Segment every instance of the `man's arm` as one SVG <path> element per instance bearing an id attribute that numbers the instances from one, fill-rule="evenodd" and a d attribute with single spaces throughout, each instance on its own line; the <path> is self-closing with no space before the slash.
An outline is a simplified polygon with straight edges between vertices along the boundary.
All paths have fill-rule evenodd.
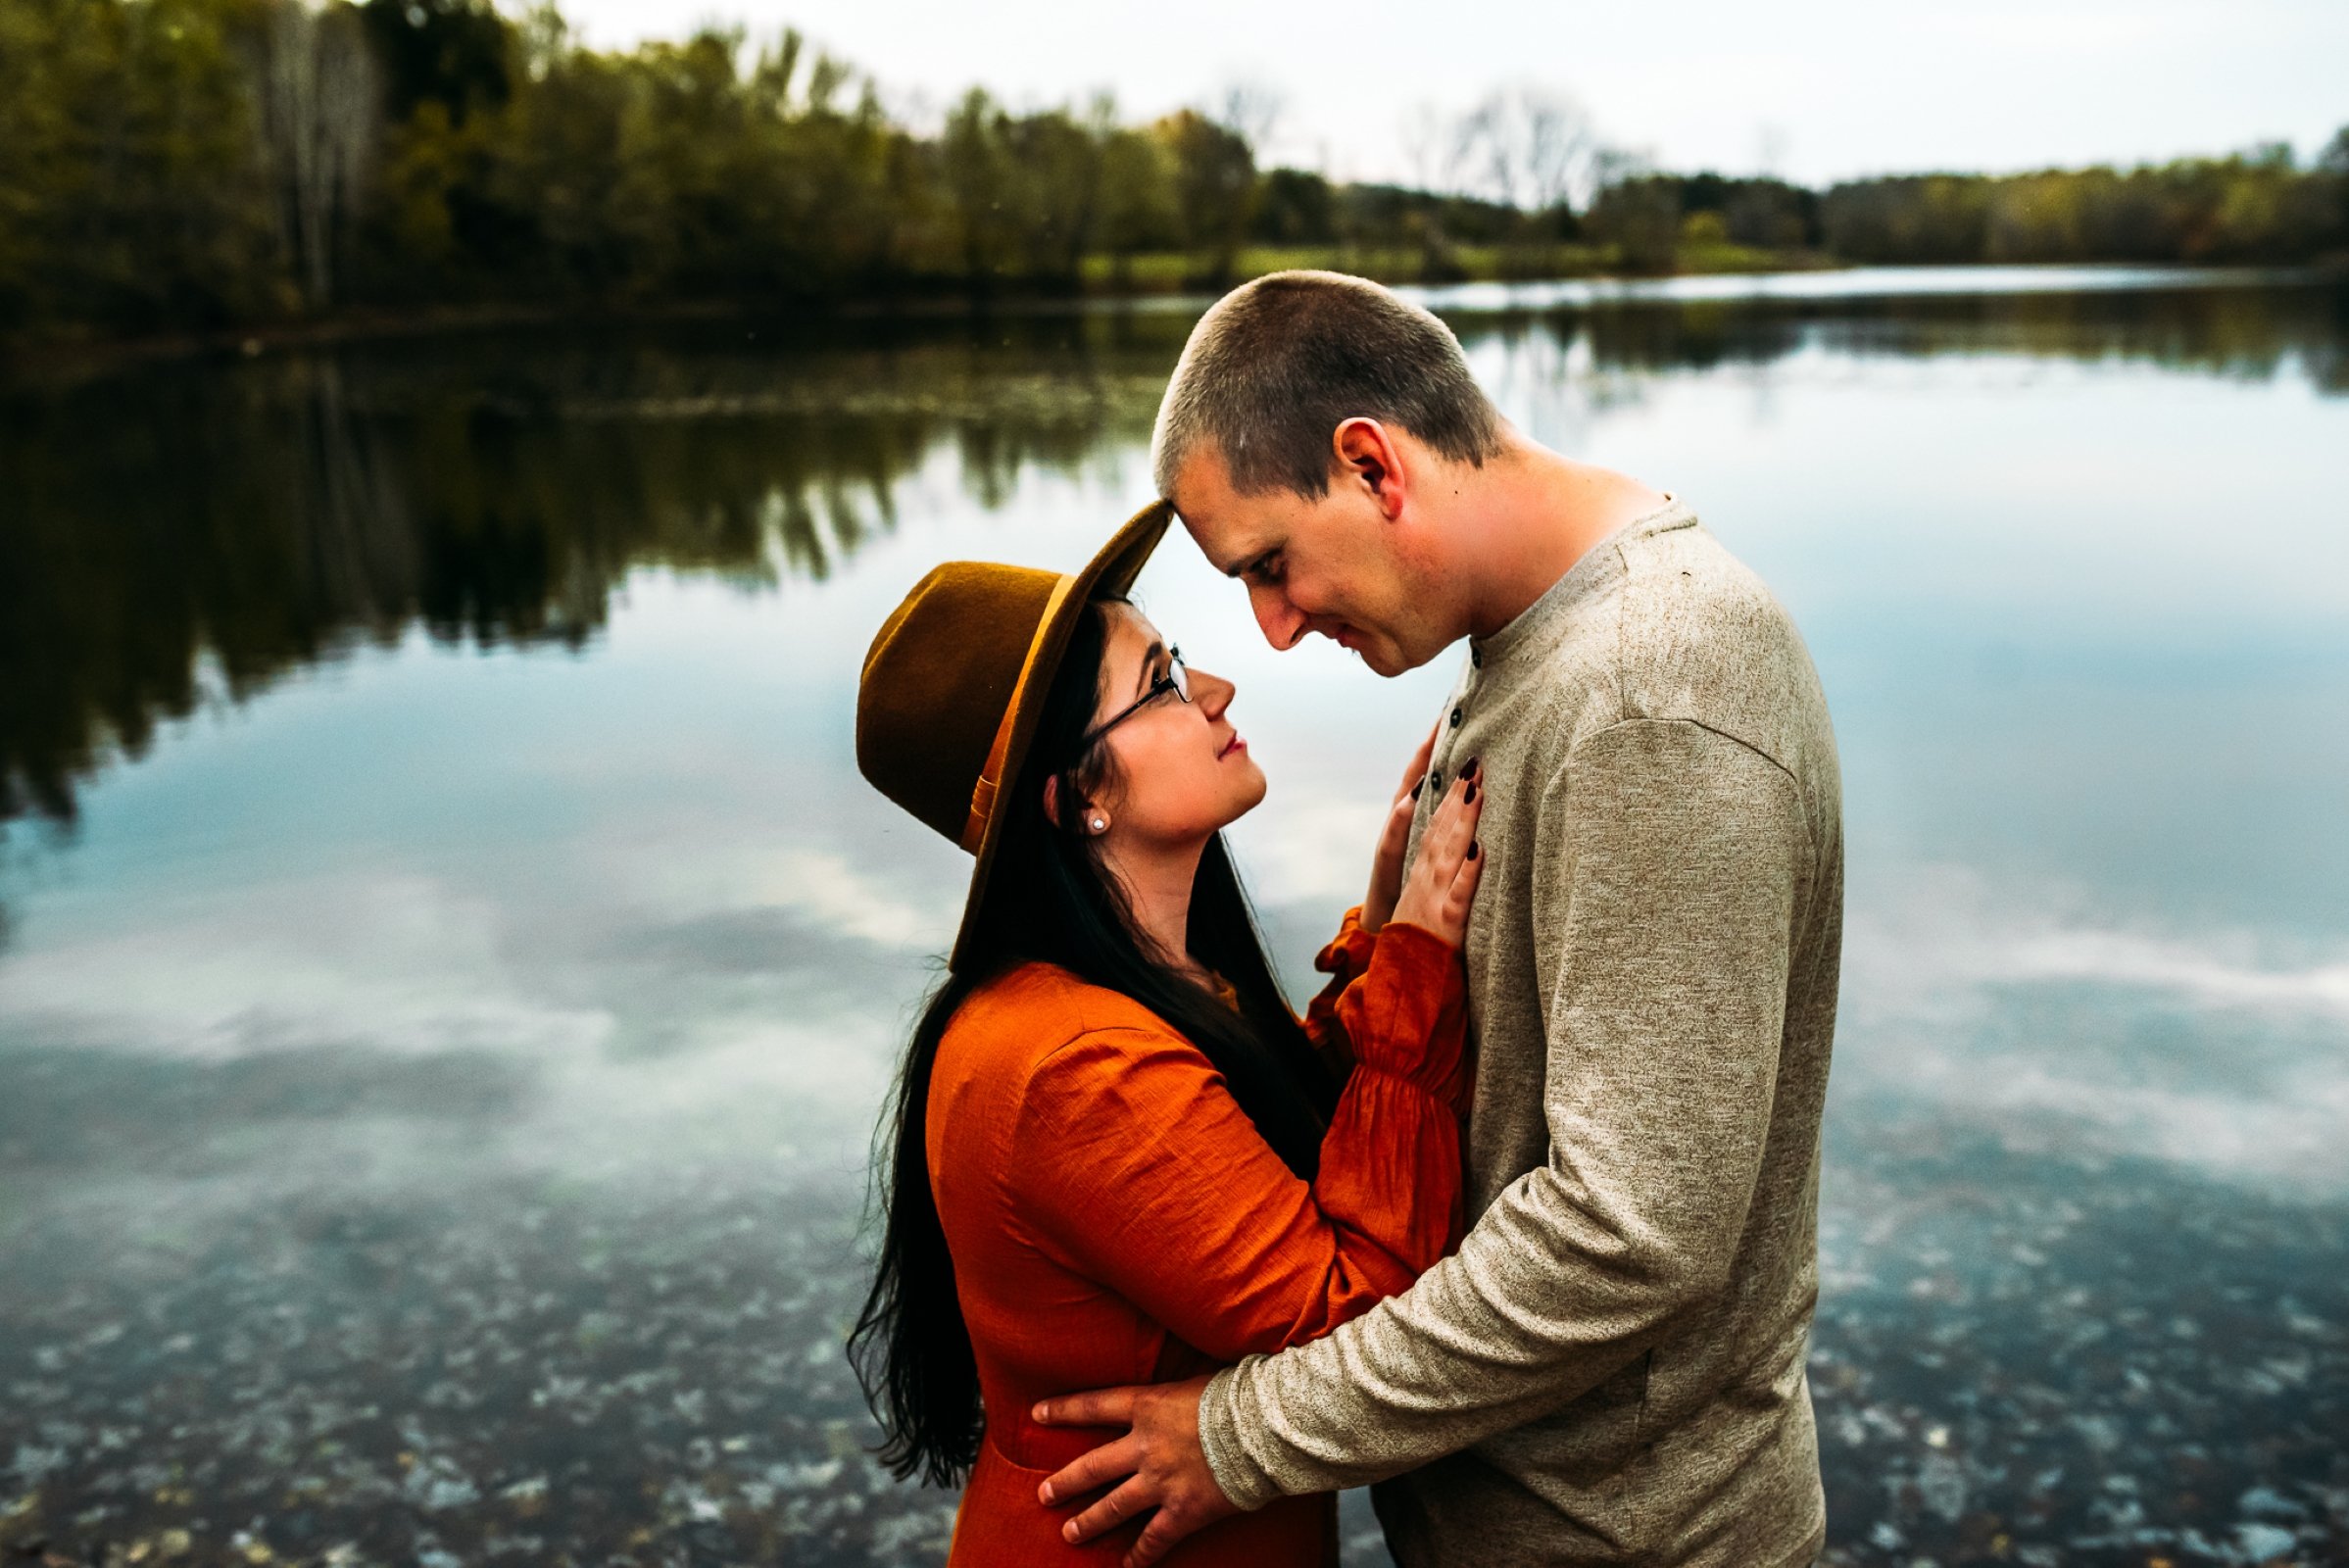
<path id="1" fill-rule="evenodd" d="M 1213 1380 L 1200 1405 L 1201 1443 L 1221 1489 L 1244 1508 L 1286 1494 L 1364 1484 L 1430 1461 L 1550 1411 L 1590 1390 L 1725 1289 L 1753 1194 L 1773 1105 L 1796 900 L 1807 890 L 1813 850 L 1798 788 L 1783 768 L 1739 742 L 1688 720 L 1628 720 L 1587 738 L 1548 785 L 1538 819 L 1532 927 L 1546 937 L 1535 957 L 1546 1009 L 1545 1107 L 1550 1157 L 1505 1190 L 1450 1256 L 1402 1294 L 1317 1343 L 1246 1362 Z"/>
<path id="2" fill-rule="evenodd" d="M 1449 1256 L 1409 1289 L 1320 1340 L 1221 1372 L 1203 1390 L 1119 1391 L 1119 1414 L 1135 1418 L 1127 1468 L 1151 1475 L 1126 1507 L 1165 1498 L 1134 1560 L 1147 1561 L 1224 1507 L 1364 1484 L 1418 1466 L 1557 1408 L 1595 1386 L 1725 1288 L 1752 1197 L 1773 1105 L 1795 906 L 1809 891 L 1813 852 L 1799 790 L 1780 766 L 1735 740 L 1687 720 L 1631 720 L 1588 737 L 1546 786 L 1538 818 L 1532 917 L 1546 1031 L 1544 1101 L 1550 1158 L 1507 1188 Z M 1104 1448 L 1052 1479 L 1061 1497 L 1124 1473 Z M 1052 1401 L 1053 1421 L 1101 1418 L 1098 1395 Z"/>

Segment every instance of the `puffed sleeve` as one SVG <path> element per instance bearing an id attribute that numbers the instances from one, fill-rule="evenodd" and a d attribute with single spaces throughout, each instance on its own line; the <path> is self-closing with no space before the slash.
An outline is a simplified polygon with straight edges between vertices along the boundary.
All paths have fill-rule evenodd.
<path id="1" fill-rule="evenodd" d="M 1368 970 L 1377 943 L 1377 934 L 1361 928 L 1359 905 L 1345 911 L 1338 934 L 1316 956 L 1313 968 L 1329 977 L 1320 992 L 1309 1001 L 1301 1025 L 1333 1076 L 1343 1079 L 1355 1065 L 1351 1046 L 1337 1016 L 1338 1002 L 1350 985 Z"/>
<path id="2" fill-rule="evenodd" d="M 1024 1102 L 1015 1146 L 1023 1215 L 1082 1271 L 1119 1293 L 1191 1347 L 1225 1361 L 1311 1340 L 1401 1289 L 1441 1257 L 1455 1234 L 1461 1177 L 1457 1110 L 1464 1011 L 1456 952 L 1418 926 L 1390 924 L 1364 968 L 1329 1006 L 1358 1055 L 1321 1147 L 1319 1171 L 1310 1184 L 1295 1175 L 1259 1135 L 1204 1054 L 1171 1032 L 1122 1027 L 1083 1033 L 1037 1064 Z"/>

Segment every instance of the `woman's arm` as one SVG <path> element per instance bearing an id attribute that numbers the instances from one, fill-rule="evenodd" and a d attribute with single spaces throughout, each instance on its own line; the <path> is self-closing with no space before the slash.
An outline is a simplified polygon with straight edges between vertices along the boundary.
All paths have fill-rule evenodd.
<path id="1" fill-rule="evenodd" d="M 1309 1341 L 1407 1286 L 1445 1251 L 1455 1234 L 1461 1175 L 1458 1117 L 1443 1090 L 1459 1075 L 1463 1010 L 1456 954 L 1425 931 L 1396 923 L 1340 1009 L 1363 1058 L 1341 1095 L 1312 1182 L 1297 1178 L 1263 1140 L 1202 1053 L 1170 1032 L 1116 1027 L 1087 1032 L 1043 1060 L 1032 1077 L 1014 1148 L 1022 1218 L 1072 1266 L 1117 1292 L 1187 1344 L 1222 1361 Z"/>
<path id="2" fill-rule="evenodd" d="M 1332 1010 L 1358 1057 L 1320 1148 L 1319 1172 L 1307 1184 L 1268 1148 L 1202 1053 L 1167 1031 L 1128 1027 L 1090 1030 L 1045 1058 L 1032 1075 L 1014 1147 L 1022 1216 L 1077 1269 L 1114 1289 L 1194 1348 L 1221 1360 L 1311 1340 L 1408 1285 L 1444 1252 L 1456 1232 L 1461 1175 L 1457 1108 L 1463 1076 L 1464 996 L 1457 949 L 1481 866 L 1475 847 L 1476 785 L 1464 779 L 1440 811 L 1364 974 L 1341 994 Z"/>

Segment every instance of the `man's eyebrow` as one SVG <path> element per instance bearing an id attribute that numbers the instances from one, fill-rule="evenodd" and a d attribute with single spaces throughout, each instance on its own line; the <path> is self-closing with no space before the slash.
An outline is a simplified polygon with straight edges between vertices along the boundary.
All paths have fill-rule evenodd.
<path id="1" fill-rule="evenodd" d="M 1162 642 L 1153 641 L 1146 649 L 1136 686 L 1137 695 L 1146 690 L 1152 677 L 1151 672 L 1159 657 L 1165 650 Z"/>
<path id="2" fill-rule="evenodd" d="M 1278 543 L 1260 549 L 1221 568 L 1225 576 L 1237 578 L 1279 552 L 1282 546 Z"/>

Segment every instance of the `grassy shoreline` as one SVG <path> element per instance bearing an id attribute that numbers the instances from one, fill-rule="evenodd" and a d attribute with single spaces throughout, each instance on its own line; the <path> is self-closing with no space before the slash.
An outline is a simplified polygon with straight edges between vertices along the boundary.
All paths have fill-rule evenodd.
<path id="1" fill-rule="evenodd" d="M 1548 281 L 1566 279 L 1821 270 L 1849 265 L 1814 251 L 1766 249 L 1723 243 L 1679 246 L 1673 267 L 1661 272 L 1626 268 L 1619 246 L 1567 243 L 1516 247 L 1452 245 L 1434 255 L 1414 247 L 1348 246 L 1247 247 L 1238 252 L 1231 275 L 1234 282 L 1278 270 L 1308 268 L 1350 272 L 1390 284 Z M 1087 257 L 1080 277 L 1087 296 L 1114 298 L 1185 292 L 1214 286 L 1201 280 L 1195 256 L 1164 252 L 1139 255 L 1122 263 L 1108 256 Z"/>

